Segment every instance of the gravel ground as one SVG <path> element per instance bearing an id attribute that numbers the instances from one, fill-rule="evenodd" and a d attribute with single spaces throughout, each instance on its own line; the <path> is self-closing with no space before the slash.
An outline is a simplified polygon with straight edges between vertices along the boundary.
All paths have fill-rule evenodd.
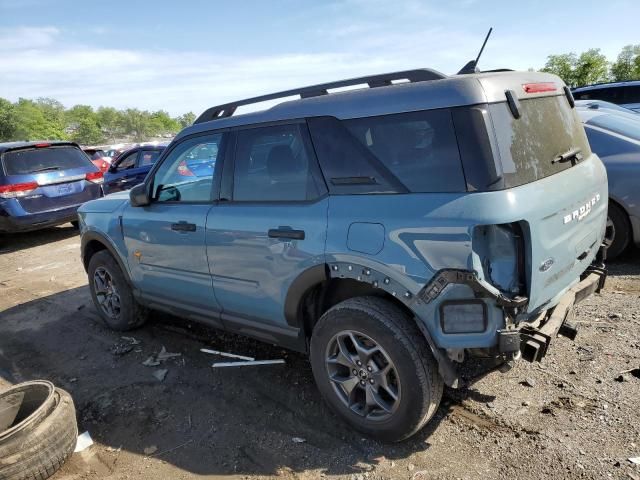
<path id="1" fill-rule="evenodd" d="M 0 386 L 44 377 L 73 393 L 81 432 L 89 430 L 95 445 L 71 458 L 54 479 L 258 478 L 431 479 L 469 479 L 608 478 L 640 480 L 640 467 L 627 459 L 640 456 L 640 254 L 637 250 L 609 266 L 611 275 L 604 291 L 585 300 L 576 310 L 581 332 L 575 342 L 561 337 L 553 342 L 550 353 L 541 365 L 520 362 L 509 373 L 489 375 L 467 390 L 447 390 L 436 416 L 423 432 L 403 444 L 387 445 L 359 436 L 334 417 L 320 399 L 305 357 L 237 336 L 215 332 L 156 313 L 145 328 L 130 333 L 138 344 L 102 327 L 91 302 L 79 256 L 79 239 L 73 228 L 64 227 L 8 238 L 0 246 Z M 228 369 L 210 369 L 214 357 L 198 352 L 206 347 L 264 358 L 286 358 L 286 365 Z M 182 354 L 152 368 L 141 364 L 162 349 Z M 166 368 L 167 375 L 161 382 L 152 374 Z"/>

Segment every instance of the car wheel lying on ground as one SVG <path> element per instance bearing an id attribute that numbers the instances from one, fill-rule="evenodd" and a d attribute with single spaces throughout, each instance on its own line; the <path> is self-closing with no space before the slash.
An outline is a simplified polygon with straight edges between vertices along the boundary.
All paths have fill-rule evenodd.
<path id="1" fill-rule="evenodd" d="M 44 480 L 55 473 L 72 453 L 75 447 L 77 438 L 77 427 L 73 400 L 67 392 L 56 388 L 48 381 L 32 381 L 17 385 L 0 393 L 0 478 L 4 480 Z"/>
<path id="2" fill-rule="evenodd" d="M 139 185 L 80 207 L 81 254 L 98 311 L 107 324 L 119 331 L 142 324 L 145 308 L 157 309 L 309 354 L 318 388 L 331 407 L 356 429 L 385 440 L 399 441 L 413 435 L 431 418 L 439 403 L 443 385 L 461 387 L 466 364 L 484 361 L 484 374 L 519 359 L 541 362 L 559 332 L 574 337 L 577 330 L 567 322 L 574 305 L 602 287 L 606 272 L 602 264 L 608 194 L 605 167 L 591 150 L 568 88 L 554 75 L 532 72 L 478 72 L 449 76 L 425 69 L 370 76 L 298 89 L 212 107 L 175 138 Z M 240 106 L 295 96 L 301 97 L 250 115 L 233 115 Z M 365 87 L 333 94 L 330 90 L 355 86 Z"/>

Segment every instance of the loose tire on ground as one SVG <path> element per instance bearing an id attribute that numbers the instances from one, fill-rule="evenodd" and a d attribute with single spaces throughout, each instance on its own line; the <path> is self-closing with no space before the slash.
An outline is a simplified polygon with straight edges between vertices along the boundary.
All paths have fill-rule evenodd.
<path id="1" fill-rule="evenodd" d="M 424 338 L 412 319 L 400 308 L 387 300 L 376 297 L 361 297 L 346 300 L 334 306 L 323 315 L 315 326 L 311 340 L 311 364 L 316 384 L 327 403 L 337 414 L 356 429 L 366 434 L 384 441 L 401 441 L 415 434 L 429 421 L 436 411 L 442 396 L 443 384 L 436 362 Z M 349 378 L 349 370 L 357 380 L 357 384 L 350 393 L 346 393 L 354 380 Z M 396 372 L 390 377 L 380 380 L 385 371 Z M 372 352 L 373 362 L 361 362 Z M 341 356 L 340 344 L 347 351 L 347 355 Z M 365 352 L 364 358 L 360 356 L 360 352 Z M 357 344 L 357 348 L 349 347 Z"/>
<path id="2" fill-rule="evenodd" d="M 614 259 L 623 253 L 629 245 L 631 238 L 631 227 L 626 213 L 618 206 L 615 203 L 609 202 L 607 224 L 607 230 L 605 240 L 610 243 L 607 252 L 607 259 Z"/>
<path id="3" fill-rule="evenodd" d="M 94 254 L 89 261 L 88 270 L 88 277 L 92 298 L 100 316 L 109 328 L 118 331 L 125 331 L 137 328 L 144 324 L 148 315 L 147 309 L 138 304 L 135 299 L 131 288 L 117 262 L 108 251 L 103 250 Z"/>
<path id="4" fill-rule="evenodd" d="M 0 480 L 44 480 L 56 472 L 73 452 L 77 439 L 77 428 L 74 403 L 70 395 L 65 391 L 54 387 L 49 381 L 34 381 L 20 384 L 0 393 L 0 408 L 5 414 L 0 413 Z"/>

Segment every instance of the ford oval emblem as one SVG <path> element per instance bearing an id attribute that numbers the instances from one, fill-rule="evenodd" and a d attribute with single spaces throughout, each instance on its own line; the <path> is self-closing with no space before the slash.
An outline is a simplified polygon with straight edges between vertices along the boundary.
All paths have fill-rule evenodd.
<path id="1" fill-rule="evenodd" d="M 549 270 L 553 265 L 554 264 L 554 260 L 553 258 L 549 258 L 542 263 L 539 269 L 541 272 L 545 272 Z"/>

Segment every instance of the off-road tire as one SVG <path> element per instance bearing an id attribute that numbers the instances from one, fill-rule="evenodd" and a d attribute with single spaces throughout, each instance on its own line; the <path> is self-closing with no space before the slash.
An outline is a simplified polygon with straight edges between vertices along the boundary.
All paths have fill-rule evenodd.
<path id="1" fill-rule="evenodd" d="M 100 316 L 107 326 L 112 329 L 118 331 L 127 331 L 140 327 L 146 322 L 148 315 L 148 309 L 140 305 L 135 299 L 131 288 L 124 274 L 121 270 L 117 262 L 109 252 L 105 250 L 101 250 L 94 254 L 91 258 L 88 265 L 88 277 L 92 298 L 95 306 Z M 98 268 L 103 268 L 109 273 L 116 286 L 120 300 L 120 315 L 116 318 L 112 318 L 105 313 L 102 308 L 96 294 L 94 282 L 94 274 Z"/>
<path id="2" fill-rule="evenodd" d="M 72 398 L 65 390 L 55 389 L 52 396 L 42 407 L 11 431 L 0 433 L 0 480 L 43 480 L 49 478 L 60 468 L 73 452 L 75 447 L 78 435 L 74 404 Z M 9 389 L 23 388 L 26 384 L 22 384 Z"/>
<path id="3" fill-rule="evenodd" d="M 614 259 L 623 253 L 627 248 L 631 239 L 631 228 L 629 220 L 625 212 L 620 207 L 609 201 L 608 210 L 608 219 L 612 222 L 615 233 L 612 239 L 608 239 L 611 243 L 607 250 L 607 259 Z"/>
<path id="4" fill-rule="evenodd" d="M 384 299 L 376 297 L 358 297 L 343 301 L 330 309 L 321 317 L 315 326 L 312 334 L 310 358 L 315 381 L 326 402 L 339 416 L 356 429 L 372 437 L 385 441 L 396 442 L 404 440 L 418 432 L 434 415 L 442 397 L 443 381 L 439 373 L 437 364 L 425 339 L 412 318 L 399 307 Z M 344 330 L 354 330 L 368 336 L 384 349 L 395 365 L 402 390 L 397 410 L 392 413 L 390 418 L 383 421 L 373 421 L 355 413 L 344 404 L 335 392 L 325 363 L 327 348 L 333 336 Z"/>

